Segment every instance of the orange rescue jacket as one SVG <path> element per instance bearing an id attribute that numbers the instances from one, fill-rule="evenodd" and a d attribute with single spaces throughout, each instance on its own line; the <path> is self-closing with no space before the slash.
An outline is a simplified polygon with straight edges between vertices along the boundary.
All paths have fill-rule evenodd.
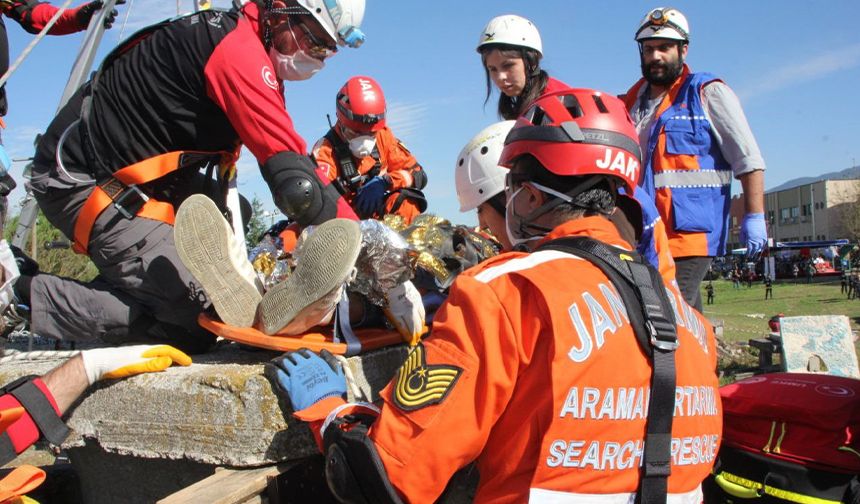
<path id="1" fill-rule="evenodd" d="M 376 147 L 379 155 L 380 171 L 378 175 L 388 175 L 391 180 L 391 191 L 414 187 L 413 173 L 422 169 L 412 154 L 393 134 L 389 128 L 385 127 L 376 132 Z M 313 147 L 312 154 L 316 161 L 320 172 L 324 173 L 330 181 L 335 181 L 340 174 L 338 163 L 331 144 L 324 136 Z M 358 160 L 354 159 L 358 173 L 363 175 L 372 170 L 376 163 L 376 159 L 371 156 L 366 156 Z M 352 201 L 354 194 L 349 193 L 344 196 L 348 201 Z"/>
<path id="2" fill-rule="evenodd" d="M 436 314 L 432 334 L 413 352 L 395 379 L 381 393 L 385 405 L 370 432 L 392 484 L 409 502 L 431 502 L 438 497 L 455 471 L 477 459 L 480 481 L 475 502 L 537 502 L 557 499 L 624 502 L 637 490 L 651 375 L 650 361 L 640 348 L 616 289 L 596 265 L 562 251 L 544 250 L 528 254 L 513 252 L 493 258 L 460 275 L 453 285 L 447 301 Z M 676 354 L 677 385 L 672 438 L 672 472 L 668 482 L 670 501 L 701 502 L 700 482 L 709 474 L 721 440 L 721 408 L 715 371 L 717 355 L 712 327 L 703 316 L 688 306 L 674 286 L 666 287 L 675 310 L 679 345 Z M 580 234 L 629 249 L 612 224 L 600 216 L 571 220 L 553 230 L 545 240 Z"/>

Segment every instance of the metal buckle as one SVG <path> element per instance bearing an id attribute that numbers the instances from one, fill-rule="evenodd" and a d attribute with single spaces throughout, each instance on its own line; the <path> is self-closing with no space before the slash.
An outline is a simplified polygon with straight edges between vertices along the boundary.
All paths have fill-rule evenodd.
<path id="1" fill-rule="evenodd" d="M 670 340 L 661 340 L 657 338 L 657 331 L 651 320 L 646 320 L 645 324 L 650 334 L 650 343 L 652 347 L 665 352 L 675 351 L 679 345 L 678 339 Z"/>
<path id="2" fill-rule="evenodd" d="M 137 212 L 150 198 L 140 190 L 135 184 L 127 186 L 113 201 L 113 205 L 123 217 L 130 220 L 134 218 Z M 131 212 L 124 207 L 123 203 L 128 199 L 130 195 L 135 195 L 140 199 L 135 205 L 134 210 Z"/>

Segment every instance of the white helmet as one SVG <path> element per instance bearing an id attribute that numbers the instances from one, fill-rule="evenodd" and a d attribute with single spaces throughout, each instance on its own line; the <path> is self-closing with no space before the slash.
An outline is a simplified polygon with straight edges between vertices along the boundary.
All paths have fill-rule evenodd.
<path id="1" fill-rule="evenodd" d="M 635 40 L 639 41 L 655 38 L 677 40 L 687 42 L 689 41 L 689 25 L 686 18 L 679 10 L 669 7 L 659 7 L 652 10 L 643 18 L 635 35 Z"/>
<path id="2" fill-rule="evenodd" d="M 460 205 L 460 211 L 464 212 L 475 209 L 482 203 L 488 200 L 505 189 L 505 177 L 509 169 L 502 167 L 498 164 L 504 145 L 504 140 L 514 124 L 515 120 L 510 120 L 496 123 L 486 128 L 476 135 L 460 152 L 455 169 L 455 186 Z"/>
<path id="3" fill-rule="evenodd" d="M 494 17 L 486 26 L 481 33 L 477 49 L 479 53 L 483 45 L 496 44 L 504 44 L 529 48 L 536 50 L 542 57 L 542 44 L 540 35 L 535 25 L 527 19 L 520 16 L 510 14 Z"/>
<path id="4" fill-rule="evenodd" d="M 365 40 L 365 35 L 359 28 L 364 16 L 365 8 L 365 0 L 297 0 L 298 4 L 309 12 L 337 44 L 342 46 L 346 45 L 355 48 L 359 47 Z"/>

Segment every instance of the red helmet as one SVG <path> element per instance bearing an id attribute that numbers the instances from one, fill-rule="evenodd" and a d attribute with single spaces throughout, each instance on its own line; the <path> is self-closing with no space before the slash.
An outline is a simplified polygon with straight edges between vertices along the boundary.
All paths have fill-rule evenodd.
<path id="1" fill-rule="evenodd" d="M 382 89 L 373 78 L 365 76 L 356 76 L 349 79 L 338 92 L 336 100 L 336 113 L 338 121 L 343 125 L 352 130 L 361 133 L 372 133 L 384 128 L 386 124 L 385 117 L 386 104 Z"/>
<path id="2" fill-rule="evenodd" d="M 589 89 L 567 89 L 540 96 L 517 121 L 506 139 L 499 164 L 510 168 L 518 157 L 527 154 L 534 156 L 546 169 L 555 174 L 564 176 L 605 175 L 619 178 L 627 189 L 632 193 L 640 178 L 641 155 L 636 129 L 622 101 L 614 96 Z"/>

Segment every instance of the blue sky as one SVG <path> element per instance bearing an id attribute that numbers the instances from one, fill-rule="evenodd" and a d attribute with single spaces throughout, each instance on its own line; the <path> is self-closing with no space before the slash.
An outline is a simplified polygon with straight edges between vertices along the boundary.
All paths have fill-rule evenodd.
<path id="1" fill-rule="evenodd" d="M 577 87 L 591 87 L 615 94 L 623 92 L 640 76 L 637 46 L 632 38 L 641 17 L 657 3 L 637 1 L 582 2 L 569 0 L 501 1 L 466 1 L 440 0 L 431 2 L 369 0 L 363 27 L 368 39 L 360 49 L 343 49 L 310 81 L 287 83 L 287 109 L 309 147 L 327 131 L 326 114 L 334 115 L 334 96 L 351 75 L 367 74 L 380 81 L 388 101 L 389 124 L 427 170 L 430 210 L 457 222 L 476 223 L 473 214 L 459 214 L 453 180 L 453 168 L 458 151 L 481 129 L 498 120 L 495 114 L 495 92 L 485 107 L 484 75 L 475 46 L 486 21 L 499 14 L 515 13 L 532 19 L 542 33 L 544 52 L 543 66 L 553 76 Z M 688 62 L 694 71 L 709 71 L 719 76 L 738 93 L 767 163 L 766 188 L 774 187 L 790 179 L 844 169 L 860 161 L 860 30 L 860 3 L 855 0 L 812 1 L 727 1 L 716 2 L 680 1 L 672 3 L 686 14 L 692 27 Z M 79 35 L 44 38 L 7 85 L 10 103 L 3 139 L 12 158 L 31 157 L 33 138 L 50 123 L 83 36 Z M 131 9 L 123 37 L 142 26 L 176 14 L 175 0 L 131 0 L 120 8 L 120 17 L 102 41 L 101 56 L 118 43 L 126 13 Z M 260 197 L 270 209 L 274 206 L 252 156 L 246 153 L 240 161 L 240 191 Z M 11 55 L 13 61 L 33 37 L 9 20 Z M 19 181 L 23 163 L 16 163 L 12 173 Z M 192 0 L 181 0 L 182 8 L 192 10 Z M 215 0 L 215 6 L 229 6 L 229 1 Z"/>

